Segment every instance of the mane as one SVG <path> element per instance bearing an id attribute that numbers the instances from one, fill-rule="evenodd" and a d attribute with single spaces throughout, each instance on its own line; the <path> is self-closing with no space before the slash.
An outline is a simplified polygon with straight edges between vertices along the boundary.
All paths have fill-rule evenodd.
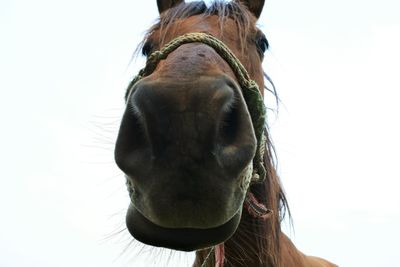
<path id="1" fill-rule="evenodd" d="M 174 7 L 167 10 L 161 14 L 159 20 L 147 32 L 144 39 L 138 48 L 142 48 L 148 38 L 157 30 L 158 30 L 162 33 L 158 40 L 157 40 L 160 46 L 165 44 L 166 33 L 175 29 L 172 27 L 179 27 L 179 23 L 184 21 L 187 18 L 196 15 L 201 15 L 205 17 L 216 15 L 218 15 L 220 31 L 223 35 L 225 21 L 229 18 L 236 22 L 240 44 L 242 52 L 247 48 L 247 38 L 250 32 L 255 31 L 255 19 L 244 5 L 239 2 L 231 2 L 227 3 L 220 0 L 215 0 L 208 8 L 204 1 L 198 1 L 186 3 L 184 2 Z"/>
<path id="2" fill-rule="evenodd" d="M 280 267 L 280 238 L 281 228 L 280 224 L 287 214 L 291 220 L 289 205 L 276 170 L 276 155 L 273 143 L 269 134 L 269 127 L 266 121 L 266 129 L 265 133 L 267 138 L 264 157 L 264 163 L 267 172 L 265 182 L 258 184 L 252 184 L 249 188 L 260 202 L 264 203 L 268 209 L 273 211 L 272 216 L 266 222 L 253 220 L 250 224 L 246 223 L 238 228 L 237 236 L 245 243 L 256 242 L 258 252 L 253 251 L 252 253 L 256 253 L 261 262 L 269 264 L 268 266 L 275 266 Z M 137 51 L 146 46 L 146 42 L 155 31 L 159 32 L 157 43 L 160 47 L 164 45 L 167 32 L 174 31 L 174 27 L 179 27 L 179 23 L 185 19 L 195 15 L 201 15 L 205 17 L 215 15 L 219 16 L 219 26 L 223 35 L 224 24 L 227 19 L 232 18 L 236 23 L 240 45 L 242 52 L 247 48 L 247 41 L 249 34 L 256 29 L 255 25 L 256 21 L 254 17 L 242 3 L 234 1 L 228 3 L 218 0 L 208 7 L 203 1 L 199 1 L 187 3 L 182 3 L 162 13 L 158 21 L 147 32 Z M 272 89 L 266 88 L 275 98 L 278 105 L 279 99 L 273 83 L 266 73 L 264 78 L 271 84 Z M 254 232 L 255 239 L 250 240 L 245 237 Z M 244 212 L 242 216 L 247 216 Z"/>

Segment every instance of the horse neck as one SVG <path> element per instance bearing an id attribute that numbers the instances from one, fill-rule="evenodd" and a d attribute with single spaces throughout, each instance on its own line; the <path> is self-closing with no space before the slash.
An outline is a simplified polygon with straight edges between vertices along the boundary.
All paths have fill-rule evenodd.
<path id="1" fill-rule="evenodd" d="M 248 232 L 248 228 L 243 226 L 247 223 L 253 223 L 247 218 L 240 223 L 237 233 L 232 236 L 233 237 L 224 243 L 225 249 L 225 262 L 224 267 L 274 267 L 295 266 L 300 267 L 311 266 L 307 263 L 305 255 L 301 253 L 284 233 L 279 233 L 279 246 L 278 259 L 274 259 L 268 256 L 265 250 L 269 250 L 265 246 L 262 251 L 255 240 L 259 239 L 258 233 L 254 232 Z M 207 261 L 206 258 L 210 251 L 208 248 L 207 250 L 196 251 L 196 258 L 193 267 L 201 267 L 205 261 L 206 262 L 205 267 L 215 267 L 215 258 L 213 252 Z M 245 233 L 246 237 L 241 236 Z"/>

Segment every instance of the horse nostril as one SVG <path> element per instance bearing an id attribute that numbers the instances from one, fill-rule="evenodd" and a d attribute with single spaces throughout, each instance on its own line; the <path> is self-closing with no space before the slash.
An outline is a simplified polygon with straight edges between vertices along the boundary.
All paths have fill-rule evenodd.
<path id="1" fill-rule="evenodd" d="M 143 168 L 137 168 L 142 165 L 144 160 L 148 160 L 151 156 L 147 139 L 145 126 L 139 112 L 128 102 L 125 112 L 122 119 L 116 143 L 115 152 L 115 160 L 118 166 L 125 174 L 132 175 L 137 175 L 137 172 L 144 171 Z"/>
<path id="2" fill-rule="evenodd" d="M 225 145 L 232 144 L 235 140 L 237 136 L 240 121 L 239 118 L 238 110 L 234 103 L 222 114 L 222 117 L 218 131 L 218 136 L 220 140 L 219 141 Z"/>
<path id="3" fill-rule="evenodd" d="M 220 117 L 219 126 L 217 130 L 216 156 L 217 156 L 219 164 L 226 170 L 230 170 L 233 174 L 239 172 L 245 168 L 254 155 L 256 146 L 256 141 L 251 120 L 243 99 L 239 94 L 236 94 L 234 101 L 224 109 Z"/>

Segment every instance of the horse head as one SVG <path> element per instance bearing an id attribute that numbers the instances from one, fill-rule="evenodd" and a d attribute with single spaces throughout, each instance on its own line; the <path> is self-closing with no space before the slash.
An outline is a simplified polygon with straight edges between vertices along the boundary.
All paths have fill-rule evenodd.
<path id="1" fill-rule="evenodd" d="M 125 173 L 131 201 L 126 220 L 129 231 L 137 239 L 148 244 L 182 250 L 191 250 L 208 247 L 223 242 L 234 233 L 240 221 L 243 205 L 249 182 L 244 176 L 255 155 L 258 142 L 240 81 L 231 65 L 211 46 L 202 42 L 191 41 L 180 45 L 152 65 L 152 70 L 130 87 L 126 100 L 126 105 L 116 145 L 115 156 L 119 168 Z M 210 9 L 202 2 L 167 1 L 157 0 L 161 20 L 150 29 L 143 43 L 143 54 L 148 57 L 178 37 L 193 33 L 202 33 L 219 40 L 230 50 L 261 89 L 264 85 L 261 61 L 268 44 L 263 33 L 256 26 L 256 21 L 261 13 L 264 1 L 234 1 L 228 4 L 217 2 Z"/>

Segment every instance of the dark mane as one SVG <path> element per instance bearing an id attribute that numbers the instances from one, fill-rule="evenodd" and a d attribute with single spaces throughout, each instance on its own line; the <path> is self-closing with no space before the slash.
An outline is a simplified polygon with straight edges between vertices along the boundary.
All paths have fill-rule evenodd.
<path id="1" fill-rule="evenodd" d="M 266 132 L 267 138 L 264 162 L 267 172 L 265 183 L 251 185 L 250 189 L 259 200 L 266 204 L 267 208 L 273 211 L 272 217 L 265 222 L 256 222 L 250 225 L 245 225 L 242 229 L 238 229 L 237 236 L 243 240 L 244 244 L 251 242 L 256 242 L 258 249 L 263 255 L 257 255 L 261 262 L 265 262 L 275 266 L 281 266 L 279 257 L 280 253 L 280 237 L 281 229 L 280 224 L 286 214 L 290 217 L 290 212 L 286 196 L 276 171 L 275 152 L 273 144 L 269 135 L 268 125 L 266 125 L 267 130 Z M 250 34 L 257 30 L 255 26 L 256 20 L 246 7 L 238 1 L 234 1 L 227 3 L 219 0 L 212 3 L 208 8 L 203 1 L 183 3 L 162 13 L 156 24 L 150 28 L 140 46 L 143 50 L 145 55 L 158 47 L 146 47 L 147 40 L 157 31 L 160 33 L 157 40 L 151 40 L 161 47 L 169 40 L 165 40 L 167 33 L 173 33 L 175 27 L 179 27 L 179 23 L 192 16 L 199 15 L 206 17 L 214 15 L 218 16 L 219 20 L 219 25 L 223 34 L 224 24 L 227 19 L 233 19 L 236 23 L 241 49 L 243 52 L 247 47 L 248 39 Z M 265 74 L 266 80 L 272 85 L 272 89 L 265 88 L 275 97 L 278 104 L 278 97 L 274 86 L 269 77 Z M 246 240 L 246 236 L 249 232 L 253 232 L 257 233 L 257 240 Z M 246 257 L 245 250 L 242 256 Z"/>

